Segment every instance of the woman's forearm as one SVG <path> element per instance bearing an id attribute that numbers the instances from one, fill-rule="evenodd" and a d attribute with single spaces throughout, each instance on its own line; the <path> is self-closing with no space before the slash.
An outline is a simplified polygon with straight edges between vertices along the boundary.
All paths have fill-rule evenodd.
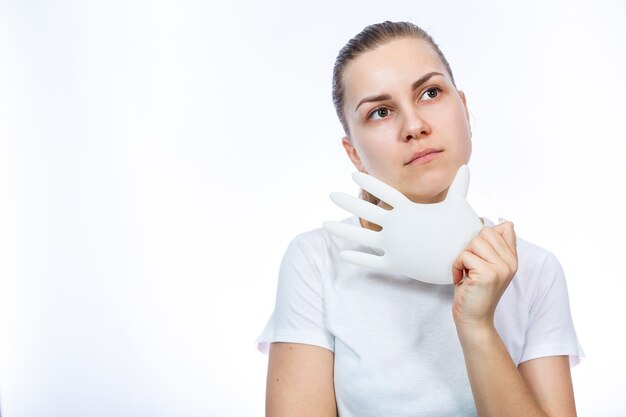
<path id="1" fill-rule="evenodd" d="M 504 416 L 510 417 L 521 416 L 527 417 L 546 416 L 529 390 L 510 356 L 497 331 L 493 325 L 489 325 L 482 327 L 473 327 L 469 328 L 457 327 L 457 332 L 463 349 L 467 371 L 476 407 L 480 417 Z"/>

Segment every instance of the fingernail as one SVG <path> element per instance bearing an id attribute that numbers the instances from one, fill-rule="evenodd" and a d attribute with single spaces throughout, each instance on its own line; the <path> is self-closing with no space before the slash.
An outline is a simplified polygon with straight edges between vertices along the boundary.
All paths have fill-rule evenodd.
<path id="1" fill-rule="evenodd" d="M 503 218 L 499 218 L 498 220 L 500 225 L 501 224 L 509 221 Z"/>

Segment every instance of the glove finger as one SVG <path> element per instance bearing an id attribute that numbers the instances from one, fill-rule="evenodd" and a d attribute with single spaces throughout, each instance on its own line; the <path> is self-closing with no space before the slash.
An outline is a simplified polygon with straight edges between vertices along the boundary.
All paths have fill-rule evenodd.
<path id="1" fill-rule="evenodd" d="M 387 265 L 386 260 L 384 257 L 356 251 L 343 251 L 340 253 L 340 257 L 347 262 L 369 268 L 378 269 L 385 269 Z"/>
<path id="2" fill-rule="evenodd" d="M 382 226 L 383 220 L 388 211 L 371 203 L 347 194 L 338 192 L 334 192 L 329 196 L 333 202 L 340 207 L 354 214 L 359 217 Z"/>
<path id="3" fill-rule="evenodd" d="M 338 222 L 328 221 L 323 224 L 323 228 L 330 233 L 339 237 L 364 245 L 380 249 L 380 233 L 360 227 Z"/>
<path id="4" fill-rule="evenodd" d="M 407 201 L 407 198 L 400 192 L 377 178 L 361 172 L 356 172 L 352 174 L 353 180 L 365 190 L 393 207 Z"/>

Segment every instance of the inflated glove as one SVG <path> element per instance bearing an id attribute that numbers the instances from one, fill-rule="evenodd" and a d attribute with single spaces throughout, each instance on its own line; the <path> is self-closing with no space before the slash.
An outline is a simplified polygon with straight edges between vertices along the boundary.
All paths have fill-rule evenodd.
<path id="1" fill-rule="evenodd" d="M 331 200 L 337 205 L 359 217 L 381 226 L 382 230 L 377 232 L 358 226 L 337 222 L 325 222 L 323 226 L 328 232 L 359 244 L 382 250 L 384 254 L 380 256 L 356 251 L 341 251 L 340 256 L 344 260 L 357 265 L 402 274 L 421 281 L 436 284 L 452 284 L 452 264 L 455 259 L 478 233 L 483 226 L 481 221 L 466 200 L 469 183 L 469 168 L 463 164 L 459 169 L 448 191 L 446 199 L 440 203 L 426 204 L 418 204 L 411 201 L 400 192 L 381 181 L 365 173 L 357 172 L 352 175 L 353 180 L 362 188 L 391 206 L 391 211 L 352 196 L 337 192 L 331 193 Z"/>

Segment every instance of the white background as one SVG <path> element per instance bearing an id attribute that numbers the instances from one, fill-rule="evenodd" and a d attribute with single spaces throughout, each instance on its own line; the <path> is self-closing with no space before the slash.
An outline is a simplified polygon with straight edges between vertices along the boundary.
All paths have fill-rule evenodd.
<path id="1" fill-rule="evenodd" d="M 353 171 L 339 144 L 342 133 L 330 99 L 331 68 L 339 48 L 366 25 L 383 20 L 411 20 L 430 32 L 449 58 L 459 87 L 466 92 L 472 117 L 474 146 L 470 202 L 481 215 L 514 220 L 518 234 L 554 252 L 566 269 L 575 324 L 588 358 L 572 371 L 580 416 L 623 416 L 626 409 L 626 364 L 624 259 L 626 151 L 625 105 L 626 89 L 626 9 L 621 1 L 514 2 L 410 1 L 225 2 L 181 1 L 19 1 L 0 1 L 0 400 L 4 417 L 57 416 L 262 416 L 267 358 L 255 350 L 254 342 L 272 311 L 278 266 L 284 249 L 293 235 L 347 215 L 328 200 L 330 190 L 357 192 L 348 175 Z"/>

